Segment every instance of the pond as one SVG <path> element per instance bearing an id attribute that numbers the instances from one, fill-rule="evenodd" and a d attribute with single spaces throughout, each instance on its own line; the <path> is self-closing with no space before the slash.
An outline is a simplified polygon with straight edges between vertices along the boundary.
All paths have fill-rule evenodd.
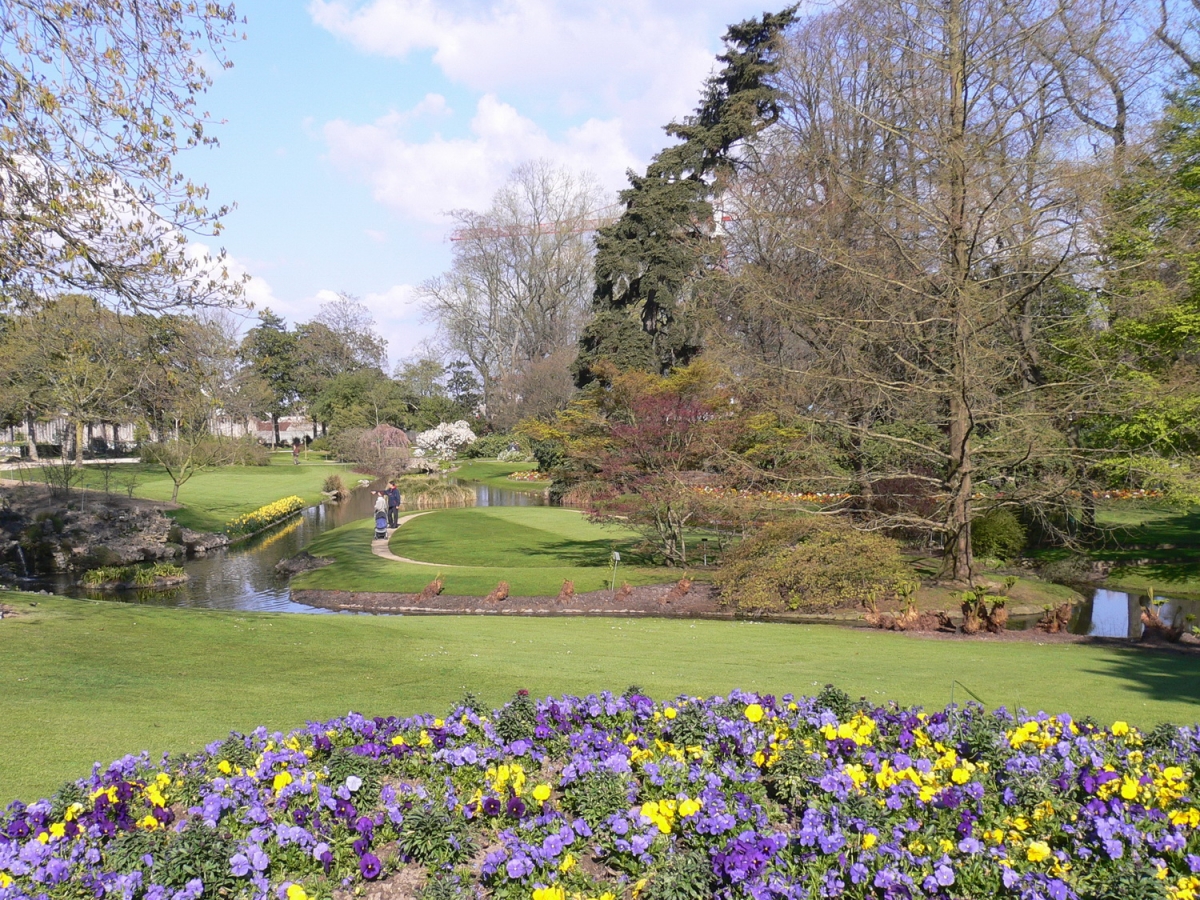
<path id="1" fill-rule="evenodd" d="M 128 592 L 100 595 L 88 592 L 65 577 L 39 586 L 67 596 L 93 597 L 152 605 L 250 611 L 328 613 L 330 612 L 291 601 L 288 580 L 275 573 L 276 564 L 298 553 L 324 532 L 355 521 L 372 517 L 374 500 L 370 487 L 359 487 L 343 501 L 309 507 L 298 516 L 248 541 L 183 563 L 190 580 L 177 588 L 160 592 Z M 464 481 L 463 486 L 474 487 L 477 506 L 510 506 L 545 505 L 549 502 L 545 491 L 498 488 L 481 483 Z"/>

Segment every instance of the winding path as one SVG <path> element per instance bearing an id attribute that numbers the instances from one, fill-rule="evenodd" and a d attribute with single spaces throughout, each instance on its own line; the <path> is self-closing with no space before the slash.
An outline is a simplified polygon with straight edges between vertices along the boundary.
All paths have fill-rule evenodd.
<path id="1" fill-rule="evenodd" d="M 409 521 L 419 516 L 428 514 L 432 510 L 427 510 L 402 517 L 397 520 L 397 528 L 389 530 L 388 538 L 371 541 L 371 552 L 378 557 L 388 560 L 442 569 L 447 568 L 470 568 L 470 566 L 465 566 L 449 564 L 441 564 L 416 560 L 399 556 L 391 552 L 389 545 L 389 541 L 392 534 Z"/>

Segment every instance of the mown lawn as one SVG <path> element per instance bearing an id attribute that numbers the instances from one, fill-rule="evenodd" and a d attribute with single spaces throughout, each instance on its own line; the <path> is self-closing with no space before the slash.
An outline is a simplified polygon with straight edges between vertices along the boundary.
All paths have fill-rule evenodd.
<path id="1" fill-rule="evenodd" d="M 517 471 L 531 471 L 537 468 L 536 463 L 504 463 L 494 460 L 469 460 L 461 463 L 456 470 L 451 473 L 453 477 L 462 481 L 478 481 L 490 486 L 518 490 L 526 490 L 543 491 L 550 482 L 533 483 L 510 480 L 507 476 Z"/>
<path id="2" fill-rule="evenodd" d="M 679 579 L 680 570 L 627 564 L 628 548 L 635 536 L 625 529 L 606 528 L 589 523 L 576 511 L 545 507 L 471 507 L 430 512 L 409 521 L 392 536 L 391 550 L 399 556 L 440 565 L 416 565 L 378 558 L 370 552 L 374 523 L 365 519 L 322 534 L 307 548 L 313 555 L 334 557 L 335 564 L 295 577 L 292 588 L 415 593 L 441 574 L 445 595 L 486 596 L 501 580 L 508 582 L 512 596 L 557 596 L 565 580 L 573 581 L 577 592 L 598 590 L 611 585 L 610 554 L 615 545 L 623 555 L 616 582 L 636 585 L 662 583 Z"/>
<path id="3" fill-rule="evenodd" d="M 580 511 L 555 507 L 484 507 L 441 510 L 414 518 L 393 534 L 390 544 L 393 553 L 410 558 L 443 562 L 454 565 L 525 568 L 562 566 L 609 567 L 613 550 L 621 552 L 623 561 L 633 561 L 633 546 L 640 542 L 640 536 L 628 528 L 590 523 Z"/>
<path id="4" fill-rule="evenodd" d="M 296 466 L 292 463 L 291 454 L 274 454 L 269 466 L 233 466 L 199 472 L 180 487 L 178 501 L 183 507 L 170 513 L 182 526 L 203 531 L 221 531 L 230 519 L 291 495 L 299 495 L 308 504 L 319 503 L 323 498 L 321 492 L 326 476 L 340 474 L 348 487 L 353 487 L 360 477 L 349 466 L 328 463 L 315 457 Z M 171 500 L 173 483 L 161 466 L 149 464 L 113 464 L 106 475 L 104 467 L 91 465 L 80 467 L 80 486 L 124 495 L 132 482 L 134 497 L 162 501 Z M 37 470 L 25 470 L 25 480 L 41 483 Z M 16 473 L 3 473 L 5 477 L 14 478 Z"/>
<path id="5" fill-rule="evenodd" d="M 1200 659 L 1183 655 L 1076 645 L 932 639 L 826 626 L 664 620 L 550 619 L 254 614 L 161 608 L 12 594 L 4 598 L 19 616 L 0 620 L 0 804 L 47 795 L 63 782 L 132 751 L 191 751 L 235 729 L 286 729 L 353 710 L 372 715 L 443 711 L 469 689 L 496 706 L 523 687 L 538 695 L 624 689 L 633 682 L 657 698 L 726 692 L 734 687 L 771 692 L 812 693 L 829 681 L 856 696 L 936 706 L 969 697 L 956 680 L 992 705 L 1020 706 L 1151 726 L 1161 721 L 1194 723 L 1200 701 Z"/>

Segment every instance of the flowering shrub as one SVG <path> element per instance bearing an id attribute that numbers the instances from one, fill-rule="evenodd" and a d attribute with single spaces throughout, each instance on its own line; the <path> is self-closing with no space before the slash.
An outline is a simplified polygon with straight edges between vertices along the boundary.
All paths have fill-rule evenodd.
<path id="1" fill-rule="evenodd" d="M 417 448 L 420 456 L 432 456 L 444 459 L 453 459 L 460 449 L 474 442 L 477 437 L 464 419 L 452 423 L 441 423 L 433 428 L 418 434 L 416 438 Z"/>
<path id="2" fill-rule="evenodd" d="M 552 476 L 538 470 L 532 470 L 528 471 L 520 471 L 511 473 L 505 477 L 509 480 L 523 482 L 548 482 L 552 480 Z"/>
<path id="3" fill-rule="evenodd" d="M 522 695 L 499 712 L 485 712 L 469 699 L 442 717 L 368 718 L 354 714 L 283 735 L 260 729 L 154 765 L 146 755 L 125 758 L 42 801 L 11 804 L 0 818 L 0 900 L 93 897 L 163 900 L 233 897 L 304 900 L 388 877 L 400 867 L 421 867 L 432 880 L 427 896 L 487 895 L 502 900 L 576 900 L 580 898 L 1033 898 L 1153 897 L 1193 900 L 1200 894 L 1200 812 L 1196 796 L 1200 729 L 1163 726 L 1146 735 L 1121 721 L 1107 727 L 1061 715 L 1013 716 L 972 706 L 927 713 L 897 706 L 870 707 L 829 688 L 813 699 L 750 694 L 655 703 L 635 692 L 534 701 Z"/>
<path id="4" fill-rule="evenodd" d="M 228 522 L 226 528 L 230 534 L 247 534 L 255 532 L 295 514 L 304 508 L 304 501 L 299 497 L 294 495 L 273 502 L 251 512 L 235 518 Z"/>

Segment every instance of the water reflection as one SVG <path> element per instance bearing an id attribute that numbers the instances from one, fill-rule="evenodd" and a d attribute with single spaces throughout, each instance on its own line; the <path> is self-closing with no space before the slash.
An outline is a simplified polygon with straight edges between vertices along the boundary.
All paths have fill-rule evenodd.
<path id="1" fill-rule="evenodd" d="M 534 490 L 525 490 L 496 487 L 478 482 L 474 484 L 475 492 L 475 505 L 483 507 L 490 506 L 543 506 L 548 505 L 548 491 L 544 489 Z M 464 486 L 471 486 L 472 482 L 463 482 Z"/>
<path id="2" fill-rule="evenodd" d="M 1070 629 L 1072 633 L 1092 636 L 1135 640 L 1141 637 L 1144 629 L 1141 619 L 1142 608 L 1151 606 L 1150 596 L 1105 589 L 1096 589 L 1091 599 L 1080 605 L 1072 621 Z M 1188 625 L 1200 616 L 1200 601 L 1166 598 L 1156 594 L 1154 604 L 1162 621 L 1168 625 Z"/>

